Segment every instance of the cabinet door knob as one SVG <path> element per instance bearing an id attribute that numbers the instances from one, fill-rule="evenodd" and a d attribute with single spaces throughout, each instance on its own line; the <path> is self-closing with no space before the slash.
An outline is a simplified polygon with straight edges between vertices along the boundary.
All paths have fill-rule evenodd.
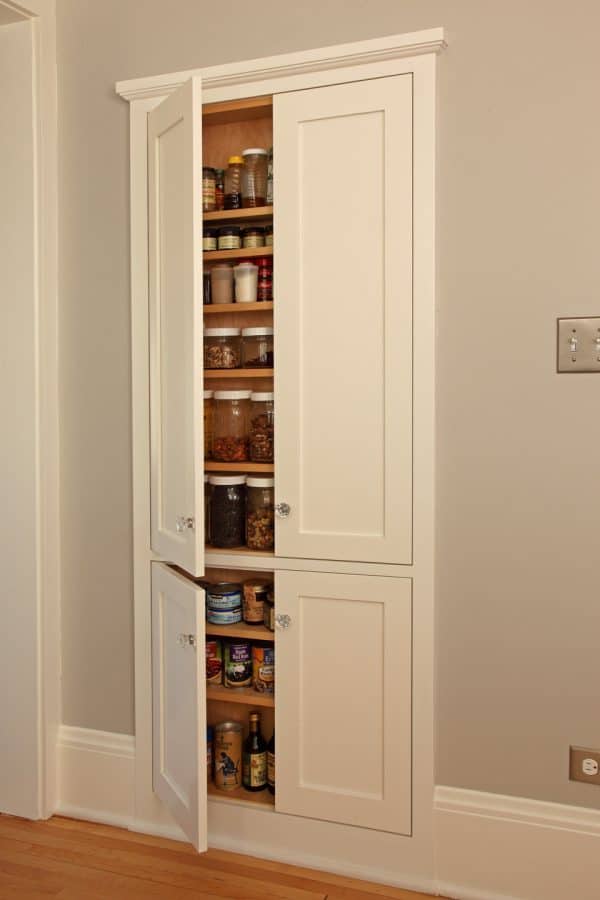
<path id="1" fill-rule="evenodd" d="M 180 633 L 177 637 L 177 641 L 180 646 L 184 648 L 188 646 L 195 647 L 196 643 L 196 637 L 194 634 L 190 634 Z"/>
<path id="2" fill-rule="evenodd" d="M 187 530 L 195 531 L 195 521 L 194 517 L 178 516 L 176 520 L 176 529 L 177 533 L 182 533 Z"/>
<path id="3" fill-rule="evenodd" d="M 289 504 L 285 502 L 279 502 L 281 503 L 276 503 L 274 507 L 275 511 L 279 517 L 284 518 L 290 516 L 291 508 Z"/>
<path id="4" fill-rule="evenodd" d="M 286 614 L 276 614 L 275 620 L 277 627 L 282 629 L 286 629 L 290 626 L 292 621 L 290 616 Z"/>

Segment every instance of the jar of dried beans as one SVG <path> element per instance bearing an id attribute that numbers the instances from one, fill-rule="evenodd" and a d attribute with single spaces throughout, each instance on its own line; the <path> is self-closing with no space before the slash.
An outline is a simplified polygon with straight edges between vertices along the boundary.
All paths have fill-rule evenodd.
<path id="1" fill-rule="evenodd" d="M 231 369 L 240 367 L 240 328 L 205 328 L 204 333 L 204 369 Z"/>
<path id="2" fill-rule="evenodd" d="M 251 391 L 239 390 L 214 391 L 213 397 L 214 403 L 214 415 L 212 453 L 213 460 L 224 462 L 239 462 L 248 460 L 250 395 Z"/>
<path id="3" fill-rule="evenodd" d="M 274 413 L 273 392 L 255 392 L 251 394 L 249 442 L 250 461 L 257 462 L 272 463 L 274 459 Z"/>
<path id="4" fill-rule="evenodd" d="M 246 511 L 246 543 L 249 549 L 261 551 L 273 550 L 274 544 L 274 478 L 248 477 L 246 481 L 247 490 Z"/>
<path id="5" fill-rule="evenodd" d="M 210 537 L 212 546 L 222 548 L 241 547 L 244 543 L 244 527 L 246 500 L 245 476 L 241 475 L 229 476 L 214 475 L 209 478 L 209 483 L 211 487 L 210 506 Z"/>

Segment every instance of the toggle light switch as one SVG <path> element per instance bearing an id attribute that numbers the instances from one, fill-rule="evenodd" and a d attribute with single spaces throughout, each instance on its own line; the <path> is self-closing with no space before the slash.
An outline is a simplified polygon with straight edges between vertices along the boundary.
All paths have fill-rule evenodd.
<path id="1" fill-rule="evenodd" d="M 557 320 L 557 372 L 581 373 L 600 372 L 600 317 L 562 318 Z"/>

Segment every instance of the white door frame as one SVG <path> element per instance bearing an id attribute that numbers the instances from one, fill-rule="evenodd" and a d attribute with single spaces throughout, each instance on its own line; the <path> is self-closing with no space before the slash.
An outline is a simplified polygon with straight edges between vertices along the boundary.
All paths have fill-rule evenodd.
<path id="1" fill-rule="evenodd" d="M 33 276 L 32 325 L 26 336 L 27 356 L 36 360 L 32 407 L 22 411 L 23 416 L 33 417 L 32 466 L 16 475 L 25 484 L 34 484 L 33 510 L 26 510 L 33 518 L 35 573 L 29 572 L 28 587 L 19 576 L 17 559 L 12 580 L 16 596 L 5 597 L 0 616 L 3 640 L 28 676 L 14 668 L 10 682 L 0 686 L 0 714 L 3 738 L 0 744 L 0 811 L 31 818 L 47 818 L 57 808 L 57 735 L 61 717 L 60 686 L 60 563 L 58 380 L 57 349 L 57 104 L 55 0 L 0 0 L 2 18 L 14 18 L 16 28 L 29 28 L 32 52 L 25 75 L 32 81 L 33 237 L 26 251 L 30 256 Z M 4 295 L 8 311 L 10 298 Z M 11 519 L 11 508 L 4 512 Z M 31 666 L 37 671 L 32 679 Z M 4 93 L 11 85 L 3 84 Z"/>

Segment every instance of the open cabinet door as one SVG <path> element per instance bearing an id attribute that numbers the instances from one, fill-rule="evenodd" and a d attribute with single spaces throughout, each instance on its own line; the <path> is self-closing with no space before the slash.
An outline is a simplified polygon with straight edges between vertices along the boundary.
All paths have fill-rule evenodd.
<path id="1" fill-rule="evenodd" d="M 203 511 L 202 320 L 202 215 L 201 204 L 202 118 L 200 79 L 193 77 L 148 114 L 150 363 L 151 471 L 151 546 L 156 553 L 194 575 L 203 575 L 204 525 Z"/>
<path id="2" fill-rule="evenodd" d="M 153 788 L 198 851 L 205 851 L 207 847 L 206 731 L 204 591 L 193 582 L 162 564 L 152 563 L 152 660 L 153 682 Z"/>

